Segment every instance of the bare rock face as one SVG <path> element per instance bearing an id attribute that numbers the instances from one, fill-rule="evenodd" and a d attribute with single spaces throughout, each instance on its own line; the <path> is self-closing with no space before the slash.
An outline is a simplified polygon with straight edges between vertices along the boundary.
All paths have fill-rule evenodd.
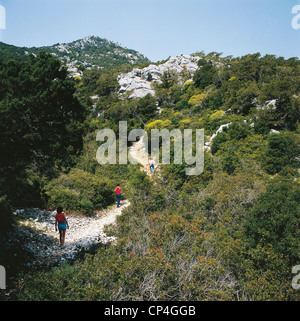
<path id="1" fill-rule="evenodd" d="M 139 97 L 143 97 L 148 94 L 154 95 L 155 92 L 151 85 L 155 81 L 160 83 L 160 78 L 164 72 L 169 70 L 174 71 L 179 74 L 186 69 L 191 75 L 196 71 L 198 67 L 197 63 L 200 57 L 189 55 L 180 55 L 182 56 L 173 57 L 169 58 L 167 62 L 157 65 L 152 64 L 142 69 L 135 68 L 131 72 L 124 74 L 119 75 L 118 80 L 120 85 L 120 89 L 119 93 L 121 94 L 127 91 L 133 91 L 130 97 L 132 98 Z"/>

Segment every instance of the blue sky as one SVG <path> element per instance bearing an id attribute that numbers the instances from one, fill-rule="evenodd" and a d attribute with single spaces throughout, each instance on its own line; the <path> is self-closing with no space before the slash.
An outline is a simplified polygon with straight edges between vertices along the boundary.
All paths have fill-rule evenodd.
<path id="1" fill-rule="evenodd" d="M 221 52 L 225 55 L 241 56 L 250 53 L 272 54 L 285 57 L 300 57 L 300 29 L 293 29 L 291 21 L 296 14 L 292 14 L 292 7 L 300 4 L 300 0 L 0 0 L 0 4 L 6 8 L 6 30 L 0 30 L 0 40 L 9 44 L 26 47 L 49 45 L 74 41 L 89 35 L 95 35 L 117 42 L 131 49 L 137 50 L 153 61 L 163 60 L 169 57 L 184 54 L 190 54 L 202 50 L 206 53 L 213 51 Z"/>

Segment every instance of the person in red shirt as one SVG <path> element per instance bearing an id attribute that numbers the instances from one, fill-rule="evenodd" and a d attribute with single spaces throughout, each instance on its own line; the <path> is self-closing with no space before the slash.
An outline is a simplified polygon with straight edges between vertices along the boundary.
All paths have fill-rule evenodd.
<path id="1" fill-rule="evenodd" d="M 120 205 L 121 196 L 122 188 L 121 189 L 120 184 L 117 184 L 116 188 L 115 189 L 116 194 L 117 198 L 117 207 L 121 206 Z"/>
<path id="2" fill-rule="evenodd" d="M 64 242 L 65 244 L 65 241 L 66 229 L 70 227 L 69 226 L 65 213 L 63 211 L 62 207 L 58 207 L 57 210 L 56 218 L 55 223 L 55 229 L 57 232 L 57 228 L 58 228 L 60 236 L 60 240 L 61 248 L 64 249 L 65 247 Z"/>

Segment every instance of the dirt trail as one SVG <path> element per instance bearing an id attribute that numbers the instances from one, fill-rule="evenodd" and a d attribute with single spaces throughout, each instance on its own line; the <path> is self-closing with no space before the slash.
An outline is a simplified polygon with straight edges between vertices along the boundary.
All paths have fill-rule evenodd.
<path id="1" fill-rule="evenodd" d="M 115 204 L 91 217 L 84 215 L 66 213 L 70 228 L 67 231 L 66 236 L 65 249 L 61 249 L 59 242 L 59 233 L 55 231 L 55 217 L 56 211 L 51 211 L 34 208 L 18 209 L 13 213 L 17 224 L 14 230 L 9 236 L 8 240 L 5 244 L 6 249 L 14 256 L 19 256 L 18 251 L 20 243 L 27 254 L 25 256 L 30 258 L 23 262 L 19 262 L 20 266 L 24 266 L 31 269 L 35 267 L 47 266 L 51 267 L 63 263 L 70 263 L 78 258 L 78 254 L 82 251 L 86 252 L 96 246 L 116 241 L 114 236 L 107 236 L 104 232 L 104 227 L 109 224 L 114 224 L 117 216 L 121 214 L 124 209 L 131 205 L 129 200 L 122 200 L 118 209 Z M 134 144 L 129 150 L 129 156 L 142 164 L 141 170 L 144 170 L 150 176 L 152 175 L 149 170 L 148 156 L 145 150 L 142 139 Z M 10 295 L 11 289 L 4 292 L 6 296 Z M 14 291 L 12 286 L 12 292 Z"/>
<path id="2" fill-rule="evenodd" d="M 41 265 L 52 265 L 72 261 L 76 259 L 78 253 L 82 250 L 88 250 L 96 244 L 104 244 L 113 242 L 116 238 L 107 236 L 104 232 L 104 226 L 115 222 L 117 216 L 121 214 L 124 209 L 130 205 L 129 200 L 122 200 L 119 208 L 114 205 L 92 217 L 82 215 L 66 214 L 69 223 L 70 229 L 67 229 L 66 236 L 65 249 L 60 249 L 59 238 L 59 233 L 55 231 L 55 211 L 50 211 L 33 208 L 18 210 L 14 212 L 18 225 L 10 239 L 11 243 L 22 242 L 25 250 L 29 252 L 34 258 L 33 262 L 26 264 Z"/>
<path id="3" fill-rule="evenodd" d="M 133 159 L 140 163 L 143 167 L 141 167 L 141 169 L 149 174 L 148 163 L 149 165 L 148 155 L 144 146 L 144 142 L 142 137 L 138 142 L 136 142 L 130 147 L 129 152 L 129 159 Z"/>
<path id="4" fill-rule="evenodd" d="M 143 138 L 141 138 L 138 142 L 134 143 L 133 146 L 130 147 L 129 152 L 129 159 L 132 158 L 139 162 L 142 165 L 141 170 L 145 171 L 150 177 L 153 174 L 150 172 L 149 161 L 149 156 L 145 148 Z M 155 163 L 155 172 L 159 171 L 159 168 L 156 162 Z"/>
<path id="5" fill-rule="evenodd" d="M 70 227 L 66 233 L 66 248 L 61 250 L 59 242 L 59 233 L 55 231 L 55 210 L 53 212 L 36 208 L 21 209 L 14 212 L 15 217 L 18 224 L 10 240 L 11 243 L 22 242 L 25 249 L 32 254 L 37 264 L 48 265 L 58 264 L 71 261 L 75 259 L 79 251 L 83 250 L 87 250 L 97 244 L 104 244 L 115 241 L 115 237 L 108 237 L 104 232 L 104 226 L 115 223 L 116 217 L 121 214 L 124 209 L 130 205 L 129 200 L 121 200 L 121 205 L 118 209 L 115 204 L 104 211 L 98 212 L 96 216 L 90 217 L 83 215 L 73 215 L 66 212 L 67 217 Z M 141 169 L 145 171 L 150 175 L 148 161 L 148 156 L 143 145 L 143 141 L 139 139 L 129 150 L 129 157 L 133 158 L 143 165 Z M 36 264 L 33 262 L 27 264 Z"/>

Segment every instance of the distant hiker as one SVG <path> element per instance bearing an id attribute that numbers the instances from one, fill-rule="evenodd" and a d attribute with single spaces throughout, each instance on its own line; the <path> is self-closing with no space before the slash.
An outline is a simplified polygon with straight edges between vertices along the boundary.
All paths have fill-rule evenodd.
<path id="1" fill-rule="evenodd" d="M 154 173 L 154 167 L 155 163 L 153 159 L 151 158 L 149 163 L 150 167 L 150 173 L 152 170 L 153 175 Z"/>
<path id="2" fill-rule="evenodd" d="M 122 188 L 121 189 L 120 184 L 117 184 L 116 188 L 115 189 L 116 194 L 117 198 L 117 207 L 121 206 L 120 205 L 121 196 Z"/>
<path id="3" fill-rule="evenodd" d="M 55 229 L 57 232 L 57 228 L 58 228 L 60 236 L 60 240 L 61 248 L 64 249 L 65 247 L 64 242 L 65 244 L 65 241 L 66 229 L 69 228 L 69 225 L 66 217 L 64 212 L 63 211 L 62 207 L 58 207 L 57 210 L 55 225 Z"/>

